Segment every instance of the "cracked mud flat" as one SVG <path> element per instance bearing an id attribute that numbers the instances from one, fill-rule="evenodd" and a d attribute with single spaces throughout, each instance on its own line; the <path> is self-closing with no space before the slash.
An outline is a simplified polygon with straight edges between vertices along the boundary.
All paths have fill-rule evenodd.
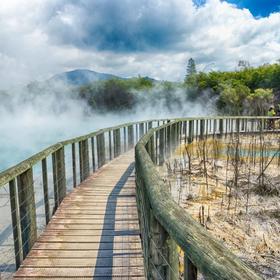
<path id="1" fill-rule="evenodd" d="M 186 155 L 184 145 L 177 149 L 176 154 L 161 170 L 164 179 L 168 184 L 173 198 L 214 236 L 218 239 L 229 249 L 260 275 L 265 279 L 280 279 L 280 199 L 279 195 L 280 189 L 280 158 L 278 137 L 269 135 L 264 137 L 265 149 L 260 156 L 259 140 L 251 137 L 241 137 L 240 151 L 246 149 L 255 141 L 254 156 L 245 153 L 237 159 L 231 154 L 230 158 L 225 153 L 225 144 L 220 145 L 220 154 L 213 156 L 211 139 L 206 141 L 205 156 L 196 151 L 195 143 L 192 148 L 191 169 L 189 171 L 189 159 Z M 232 144 L 236 140 L 230 139 L 222 140 Z M 263 171 L 265 175 L 264 180 L 258 178 Z M 237 177 L 235 172 L 238 168 Z M 200 152 L 204 150 L 199 147 Z M 204 166 L 204 157 L 206 162 Z"/>

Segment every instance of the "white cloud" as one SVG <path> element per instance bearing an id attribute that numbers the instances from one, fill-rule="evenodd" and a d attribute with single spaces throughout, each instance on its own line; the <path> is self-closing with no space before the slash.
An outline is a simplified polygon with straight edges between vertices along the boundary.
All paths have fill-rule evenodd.
<path id="1" fill-rule="evenodd" d="M 58 72 L 76 68 L 90 68 L 95 70 L 124 76 L 147 75 L 161 79 L 179 80 L 184 78 L 187 59 L 192 56 L 197 62 L 200 69 L 207 67 L 211 62 L 215 62 L 215 69 L 233 70 L 239 59 L 247 59 L 253 66 L 268 62 L 272 62 L 279 58 L 280 42 L 280 13 L 275 13 L 266 18 L 255 19 L 247 9 L 240 10 L 224 1 L 214 0 L 208 0 L 206 4 L 199 8 L 194 7 L 191 0 L 143 0 L 139 1 L 123 0 L 112 10 L 113 1 L 103 0 L 90 1 L 80 0 L 74 1 L 40 0 L 1 0 L 0 8 L 0 89 L 19 84 L 23 84 L 35 79 L 45 79 Z M 107 34 L 101 35 L 105 27 Z"/>

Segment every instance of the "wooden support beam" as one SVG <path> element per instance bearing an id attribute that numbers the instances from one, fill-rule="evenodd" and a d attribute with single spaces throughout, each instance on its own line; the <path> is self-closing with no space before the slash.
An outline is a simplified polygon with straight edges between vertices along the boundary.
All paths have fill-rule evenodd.
<path id="1" fill-rule="evenodd" d="M 90 171 L 89 162 L 89 154 L 88 139 L 86 140 L 79 141 L 79 150 L 80 174 L 80 180 L 81 182 L 85 180 L 89 175 Z"/>
<path id="2" fill-rule="evenodd" d="M 105 157 L 105 140 L 104 133 L 100 133 L 102 134 L 97 135 L 96 139 L 97 141 L 97 154 L 98 168 L 102 167 L 105 163 L 106 162 Z"/>
<path id="3" fill-rule="evenodd" d="M 48 160 L 44 159 L 42 161 L 42 181 L 43 185 L 44 201 L 45 215 L 46 225 L 49 223 L 50 219 L 50 212 L 49 201 L 49 197 L 48 192 L 49 194 L 48 185 L 48 176 L 47 165 L 47 161 Z"/>
<path id="4" fill-rule="evenodd" d="M 36 216 L 35 197 L 33 179 L 33 174 L 32 167 L 17 177 L 18 197 L 19 211 L 20 221 L 21 235 L 22 247 L 23 258 L 24 260 L 31 249 L 37 238 L 37 229 Z"/>
<path id="5" fill-rule="evenodd" d="M 95 141 L 94 137 L 91 137 L 91 144 L 92 160 L 92 168 L 93 172 L 96 171 L 96 167 L 95 152 L 95 143 L 96 139 Z"/>
<path id="6" fill-rule="evenodd" d="M 184 255 L 184 280 L 197 280 L 197 269 L 193 264 L 188 257 L 186 253 Z"/>
<path id="7" fill-rule="evenodd" d="M 14 179 L 9 182 L 10 206 L 11 210 L 12 225 L 13 231 L 14 248 L 16 269 L 18 269 L 20 265 L 23 260 L 22 249 L 22 244 L 20 227 L 20 223 L 19 206 L 17 197 L 16 184 L 15 179 Z"/>
<path id="8" fill-rule="evenodd" d="M 134 129 L 133 125 L 129 125 L 131 126 L 128 126 L 128 149 L 130 149 L 134 147 L 134 131 L 133 127 Z"/>
<path id="9" fill-rule="evenodd" d="M 73 183 L 73 187 L 74 189 L 77 185 L 77 178 L 76 163 L 76 143 L 72 143 L 72 169 Z"/>

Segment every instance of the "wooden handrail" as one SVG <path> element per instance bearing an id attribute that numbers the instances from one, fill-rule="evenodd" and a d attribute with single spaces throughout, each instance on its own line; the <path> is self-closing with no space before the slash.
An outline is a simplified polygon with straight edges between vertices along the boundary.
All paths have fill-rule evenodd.
<path id="1" fill-rule="evenodd" d="M 178 119 L 154 129 L 150 130 L 137 144 L 135 148 L 135 160 L 138 210 L 139 212 L 141 233 L 144 253 L 145 257 L 145 266 L 148 279 L 176 279 L 175 275 L 179 275 L 177 270 L 178 262 L 175 256 L 175 265 L 171 266 L 174 259 L 170 259 L 178 244 L 183 249 L 185 256 L 185 279 L 192 280 L 197 278 L 197 270 L 201 272 L 207 279 L 220 280 L 218 279 L 237 280 L 258 280 L 263 278 L 258 275 L 219 241 L 217 240 L 197 222 L 181 207 L 174 201 L 168 191 L 168 187 L 158 172 L 155 163 L 163 164 L 161 157 L 156 158 L 155 153 L 159 152 L 167 151 L 172 144 L 175 147 L 179 145 L 185 128 L 185 134 L 191 133 L 193 121 L 200 122 L 199 138 L 206 131 L 205 122 L 211 120 L 216 122 L 222 120 L 219 124 L 217 135 L 222 135 L 225 133 L 239 133 L 241 129 L 241 122 L 244 121 L 243 125 L 248 125 L 248 121 L 255 123 L 256 132 L 263 131 L 265 120 L 272 118 L 262 117 L 212 117 L 210 118 L 196 118 Z M 184 135 L 187 140 L 192 141 L 193 135 Z M 234 122 L 234 126 L 228 127 L 223 127 L 230 122 Z M 187 132 L 186 126 L 187 124 L 191 131 Z M 175 241 L 175 246 L 171 246 Z M 242 132 L 249 132 L 249 130 Z"/>

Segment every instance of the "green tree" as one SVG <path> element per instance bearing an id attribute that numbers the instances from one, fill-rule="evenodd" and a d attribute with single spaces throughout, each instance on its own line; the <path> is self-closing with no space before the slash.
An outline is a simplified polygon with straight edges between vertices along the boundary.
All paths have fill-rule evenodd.
<path id="1" fill-rule="evenodd" d="M 268 107 L 272 104 L 273 100 L 273 93 L 272 89 L 266 89 L 258 88 L 260 89 L 256 89 L 253 93 L 251 93 L 247 96 L 248 106 L 248 110 L 249 114 L 256 115 L 266 115 Z"/>
<path id="2" fill-rule="evenodd" d="M 187 71 L 185 79 L 185 81 L 188 85 L 192 87 L 196 86 L 196 75 L 197 73 L 196 66 L 195 62 L 193 58 L 190 58 L 188 61 L 187 67 Z"/>
<path id="3" fill-rule="evenodd" d="M 243 113 L 244 103 L 247 97 L 250 93 L 250 89 L 246 86 L 235 80 L 236 81 L 232 81 L 225 83 L 220 84 L 221 90 L 220 99 L 218 104 L 219 106 L 223 111 L 233 115 L 240 115 Z"/>

